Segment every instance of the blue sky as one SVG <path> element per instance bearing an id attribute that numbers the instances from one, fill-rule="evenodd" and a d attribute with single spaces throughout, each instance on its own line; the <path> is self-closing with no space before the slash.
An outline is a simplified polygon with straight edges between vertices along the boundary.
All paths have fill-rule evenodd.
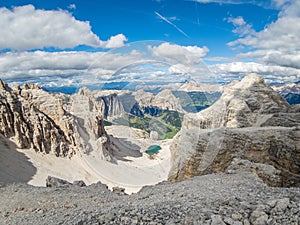
<path id="1" fill-rule="evenodd" d="M 178 44 L 187 45 L 209 46 L 211 55 L 218 56 L 231 56 L 235 53 L 226 44 L 238 37 L 232 31 L 234 26 L 225 20 L 230 17 L 237 17 L 242 15 L 245 20 L 250 22 L 255 30 L 261 30 L 267 24 L 276 20 L 278 12 L 278 10 L 270 8 L 269 9 L 252 4 L 221 4 L 217 3 L 205 4 L 197 3 L 193 1 L 175 0 L 163 0 L 159 1 L 151 0 L 136 0 L 126 1 L 122 0 L 74 1 L 23 1 L 1 1 L 1 5 L 9 8 L 28 4 L 32 4 L 38 9 L 54 10 L 58 9 L 67 10 L 77 19 L 83 21 L 89 21 L 92 27 L 92 31 L 102 39 L 107 39 L 111 36 L 121 33 L 125 35 L 129 42 L 148 40 L 161 40 Z M 156 13 L 158 13 L 167 19 L 188 35 L 186 36 L 179 31 L 173 26 L 162 20 Z"/>
<path id="2" fill-rule="evenodd" d="M 170 64 L 170 69 L 165 76 L 170 76 L 176 66 L 184 73 L 200 73 L 198 69 L 200 61 L 205 63 L 213 74 L 226 81 L 232 79 L 237 78 L 251 72 L 261 73 L 267 79 L 274 82 L 294 82 L 299 80 L 300 38 L 300 5 L 299 0 L 260 0 L 129 0 L 131 1 L 117 0 L 80 1 L 76 0 L 28 1 L 23 0 L 13 1 L 2 0 L 0 4 L 0 32 L 2 32 L 0 39 L 0 78 L 8 81 L 21 80 L 36 81 L 42 77 L 47 78 L 62 77 L 72 80 L 76 76 L 84 77 L 83 73 L 93 74 L 99 78 L 111 75 L 114 71 L 141 58 L 139 49 L 133 43 L 130 48 L 131 55 L 120 55 L 116 48 L 125 47 L 132 43 L 151 40 L 158 40 L 164 42 L 157 42 L 157 47 L 153 42 L 142 50 L 147 52 L 155 57 Z M 113 55 L 102 57 L 106 51 Z M 103 63 L 98 62 L 100 56 Z M 87 57 L 93 64 L 86 61 Z M 105 60 L 111 60 L 107 64 Z M 114 66 L 111 59 L 115 62 Z"/>

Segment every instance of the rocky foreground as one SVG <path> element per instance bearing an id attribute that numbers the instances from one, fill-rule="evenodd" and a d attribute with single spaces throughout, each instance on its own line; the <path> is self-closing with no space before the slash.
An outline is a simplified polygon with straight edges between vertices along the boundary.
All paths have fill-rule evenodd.
<path id="1" fill-rule="evenodd" d="M 197 177 L 178 183 L 163 183 L 155 186 L 145 187 L 137 194 L 127 195 L 121 195 L 107 190 L 105 186 L 100 183 L 85 187 L 79 187 L 74 185 L 54 188 L 31 187 L 24 184 L 18 184 L 0 187 L 0 224 L 123 224 L 187 224 L 232 225 L 256 225 L 275 224 L 296 225 L 300 223 L 300 188 L 273 188 L 265 185 L 253 174 L 245 172 L 238 172 L 233 174 L 214 174 Z"/>

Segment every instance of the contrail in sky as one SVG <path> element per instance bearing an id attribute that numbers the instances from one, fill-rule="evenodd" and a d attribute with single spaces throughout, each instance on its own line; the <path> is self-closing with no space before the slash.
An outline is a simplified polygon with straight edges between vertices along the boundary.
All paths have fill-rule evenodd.
<path id="1" fill-rule="evenodd" d="M 165 17 L 158 13 L 159 12 L 154 11 L 155 14 L 161 19 L 172 26 L 180 32 L 180 33 L 189 38 L 189 36 L 181 29 Z"/>

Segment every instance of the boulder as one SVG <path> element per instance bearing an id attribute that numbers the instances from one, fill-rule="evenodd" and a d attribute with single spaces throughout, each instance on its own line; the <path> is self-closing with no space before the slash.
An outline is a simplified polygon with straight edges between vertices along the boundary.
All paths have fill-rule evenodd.
<path id="1" fill-rule="evenodd" d="M 46 187 L 63 187 L 67 186 L 72 185 L 71 183 L 65 180 L 58 178 L 50 176 L 48 176 L 46 180 Z"/>

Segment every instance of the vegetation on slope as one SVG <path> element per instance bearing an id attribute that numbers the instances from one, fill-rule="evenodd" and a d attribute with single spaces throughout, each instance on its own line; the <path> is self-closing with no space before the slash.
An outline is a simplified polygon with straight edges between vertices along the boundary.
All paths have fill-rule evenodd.
<path id="1" fill-rule="evenodd" d="M 115 118 L 113 121 L 114 124 L 116 124 L 128 126 L 140 129 L 145 131 L 149 133 L 152 131 L 156 131 L 159 135 L 159 139 L 164 139 L 173 138 L 181 128 L 182 118 L 184 116 L 176 111 L 166 110 L 161 110 L 161 112 L 152 116 L 146 113 L 143 117 L 139 117 L 128 113 L 126 113 L 121 117 Z"/>

